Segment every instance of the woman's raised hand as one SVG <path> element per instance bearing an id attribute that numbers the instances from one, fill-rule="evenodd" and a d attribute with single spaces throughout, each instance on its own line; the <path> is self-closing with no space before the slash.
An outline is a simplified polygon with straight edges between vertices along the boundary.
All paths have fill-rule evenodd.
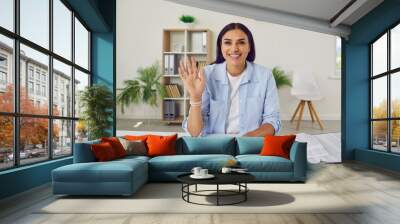
<path id="1" fill-rule="evenodd" d="M 186 58 L 186 67 L 183 59 L 180 61 L 179 72 L 180 77 L 182 80 L 186 89 L 189 92 L 191 100 L 197 101 L 201 101 L 202 94 L 205 88 L 205 82 L 206 84 L 204 73 L 204 69 L 202 68 L 198 68 L 196 64 L 196 61 L 194 57 L 191 57 L 190 60 Z"/>

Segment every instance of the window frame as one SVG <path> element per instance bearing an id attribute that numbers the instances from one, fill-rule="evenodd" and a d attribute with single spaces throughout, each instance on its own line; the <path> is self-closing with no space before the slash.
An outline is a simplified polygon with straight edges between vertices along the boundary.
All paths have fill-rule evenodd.
<path id="1" fill-rule="evenodd" d="M 369 100 L 369 148 L 370 150 L 384 152 L 398 155 L 400 152 L 392 152 L 392 130 L 391 125 L 392 121 L 400 121 L 400 117 L 392 117 L 391 104 L 392 104 L 391 95 L 391 82 L 392 76 L 399 72 L 400 72 L 400 67 L 391 69 L 391 30 L 397 26 L 400 25 L 400 21 L 397 21 L 374 39 L 368 44 L 369 50 Z M 387 114 L 386 118 L 373 118 L 373 82 L 374 80 L 382 77 L 386 77 L 387 93 L 387 104 L 386 106 Z M 387 35 L 387 50 L 386 54 L 387 56 L 387 60 L 386 71 L 382 73 L 374 75 L 373 72 L 373 44 L 385 35 Z M 387 138 L 386 139 L 386 151 L 381 150 L 374 148 L 373 123 L 377 121 L 386 121 L 387 130 L 386 131 Z"/>
<path id="2" fill-rule="evenodd" d="M 14 30 L 12 31 L 0 26 L 0 35 L 13 39 L 13 56 L 11 74 L 14 78 L 14 112 L 0 112 L 0 116 L 11 116 L 13 119 L 13 142 L 14 164 L 10 167 L 0 168 L 0 172 L 21 167 L 45 162 L 50 160 L 63 158 L 73 156 L 75 139 L 75 124 L 80 118 L 75 116 L 74 106 L 72 112 L 69 116 L 59 116 L 53 115 L 53 74 L 53 59 L 57 60 L 71 67 L 71 80 L 72 88 L 71 93 L 75 96 L 74 82 L 75 78 L 75 68 L 89 76 L 89 81 L 88 86 L 92 86 L 91 55 L 91 41 L 92 31 L 78 14 L 72 8 L 65 0 L 59 0 L 71 13 L 70 24 L 71 22 L 71 58 L 67 59 L 53 51 L 53 33 L 54 31 L 53 26 L 54 22 L 53 11 L 53 0 L 48 0 L 49 4 L 49 48 L 47 49 L 27 39 L 20 35 L 20 0 L 13 0 L 14 19 Z M 53 155 L 54 149 L 53 144 L 48 144 L 47 148 L 48 152 L 47 158 L 45 157 L 41 161 L 31 163 L 21 164 L 19 146 L 20 148 L 20 119 L 25 117 L 30 118 L 46 118 L 48 123 L 48 130 L 47 143 L 53 143 L 53 122 L 57 120 L 65 120 L 71 122 L 71 153 L 67 155 L 57 156 Z M 47 97 L 49 112 L 45 115 L 20 113 L 20 63 L 21 65 L 20 47 L 21 43 L 22 44 L 48 56 L 49 59 L 46 84 L 45 88 L 48 93 L 44 92 Z M 75 27 L 74 23 L 76 17 L 88 32 L 88 55 L 89 60 L 88 70 L 75 63 Z M 43 69 L 39 74 L 39 80 L 36 79 L 36 70 L 34 67 L 32 80 L 28 71 L 26 75 L 26 82 L 33 81 L 34 89 L 36 83 L 42 84 L 41 76 Z M 27 62 L 27 72 L 31 67 Z M 72 97 L 72 105 L 74 105 L 75 97 Z M 37 96 L 43 96 L 41 94 Z"/>

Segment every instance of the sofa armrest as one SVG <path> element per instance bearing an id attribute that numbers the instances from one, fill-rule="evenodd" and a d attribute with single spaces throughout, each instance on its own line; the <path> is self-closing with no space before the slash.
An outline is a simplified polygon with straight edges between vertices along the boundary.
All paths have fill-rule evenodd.
<path id="1" fill-rule="evenodd" d="M 99 140 L 95 140 L 93 141 L 84 142 L 80 143 L 76 143 L 74 144 L 73 163 L 78 163 L 95 162 L 96 160 L 91 150 L 91 145 L 94 144 L 100 143 L 100 141 Z"/>
<path id="2" fill-rule="evenodd" d="M 307 143 L 301 142 L 294 142 L 291 148 L 290 153 L 290 159 L 293 163 L 294 168 L 293 173 L 293 177 L 295 181 L 304 181 L 306 180 L 307 166 Z"/>

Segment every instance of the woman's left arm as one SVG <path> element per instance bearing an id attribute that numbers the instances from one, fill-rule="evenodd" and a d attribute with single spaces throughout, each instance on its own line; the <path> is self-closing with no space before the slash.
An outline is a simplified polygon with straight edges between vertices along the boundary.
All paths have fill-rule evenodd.
<path id="1" fill-rule="evenodd" d="M 275 133 L 275 129 L 271 124 L 267 123 L 266 123 L 264 124 L 263 124 L 258 128 L 255 130 L 249 132 L 244 135 L 244 136 L 251 137 L 262 137 L 270 135 L 274 135 Z"/>
<path id="2" fill-rule="evenodd" d="M 264 101 L 264 105 L 262 116 L 262 122 L 259 128 L 256 129 L 245 134 L 244 136 L 253 136 L 251 137 L 259 136 L 264 137 L 262 136 L 273 135 L 279 133 L 281 127 L 281 123 L 279 113 L 279 100 L 278 93 L 275 81 L 271 71 L 269 71 L 267 84 L 266 89 L 266 96 Z"/>

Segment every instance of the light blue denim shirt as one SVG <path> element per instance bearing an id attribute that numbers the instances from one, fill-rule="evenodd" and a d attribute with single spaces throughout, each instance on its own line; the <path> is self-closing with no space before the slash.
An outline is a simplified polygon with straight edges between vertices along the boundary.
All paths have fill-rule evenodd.
<path id="1" fill-rule="evenodd" d="M 276 84 L 273 76 L 271 70 L 251 62 L 247 62 L 246 71 L 241 75 L 244 75 L 241 81 L 239 89 L 239 110 L 240 116 L 239 120 L 240 126 L 240 130 L 239 135 L 243 135 L 258 128 L 263 124 L 268 123 L 274 127 L 276 135 L 280 131 L 281 127 L 279 112 L 279 102 Z M 202 136 L 213 134 L 225 134 L 229 110 L 229 82 L 226 69 L 226 63 L 209 65 L 205 67 L 206 86 L 202 96 L 202 103 L 201 108 L 202 112 L 203 124 Z M 187 133 L 187 117 L 183 122 L 182 127 Z"/>

